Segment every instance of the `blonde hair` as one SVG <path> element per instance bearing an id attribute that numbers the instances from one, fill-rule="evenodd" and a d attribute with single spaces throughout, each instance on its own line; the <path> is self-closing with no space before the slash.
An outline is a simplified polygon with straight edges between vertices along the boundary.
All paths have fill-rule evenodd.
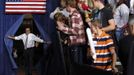
<path id="1" fill-rule="evenodd" d="M 92 20 L 91 22 L 92 26 L 96 27 L 101 28 L 100 21 L 99 19 L 95 19 L 97 20 Z"/>

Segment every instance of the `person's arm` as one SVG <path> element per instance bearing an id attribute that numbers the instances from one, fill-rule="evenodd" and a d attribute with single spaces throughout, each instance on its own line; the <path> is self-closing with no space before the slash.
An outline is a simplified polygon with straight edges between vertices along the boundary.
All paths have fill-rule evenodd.
<path id="1" fill-rule="evenodd" d="M 15 37 L 13 36 L 8 36 L 9 39 L 15 40 Z"/>
<path id="2" fill-rule="evenodd" d="M 66 34 L 75 35 L 77 35 L 77 30 L 76 30 L 72 28 L 70 28 L 66 26 L 65 25 L 63 22 L 57 21 L 57 22 L 58 27 L 56 28 Z"/>
<path id="3" fill-rule="evenodd" d="M 125 28 L 127 24 L 129 16 L 129 11 L 128 7 L 124 4 L 122 5 L 117 7 L 117 9 L 115 11 L 114 16 L 115 24 L 118 25 L 117 28 L 119 25 L 120 29 L 122 25 L 123 27 L 121 28 Z"/>
<path id="4" fill-rule="evenodd" d="M 112 55 L 112 68 L 114 72 L 118 72 L 117 68 L 116 67 L 117 55 L 116 54 L 114 45 L 112 37 L 109 37 L 107 40 L 108 49 L 109 49 Z"/>
<path id="5" fill-rule="evenodd" d="M 126 27 L 128 22 L 129 16 L 129 9 L 124 3 L 124 7 L 121 8 L 121 16 L 123 17 L 121 17 L 123 21 L 124 26 L 122 27 L 125 28 Z M 123 8 L 124 8 L 124 9 L 123 10 Z"/>
<path id="6" fill-rule="evenodd" d="M 121 22 L 122 24 L 121 20 L 120 11 L 118 6 L 114 12 L 114 15 L 115 25 L 118 25 L 120 26 Z M 119 26 L 115 26 L 117 27 Z"/>
<path id="7" fill-rule="evenodd" d="M 80 13 L 74 13 L 71 18 L 72 22 L 72 26 L 75 31 L 76 29 L 77 34 L 79 35 L 80 34 L 84 34 L 85 30 L 84 32 L 84 26 L 82 18 Z"/>
<path id="8" fill-rule="evenodd" d="M 117 72 L 116 66 L 117 56 L 115 51 L 115 47 L 113 47 L 109 48 L 109 49 L 112 55 L 112 67 L 113 71 Z"/>
<path id="9" fill-rule="evenodd" d="M 86 18 L 86 20 L 85 20 L 87 23 L 90 28 L 91 26 L 91 19 L 90 18 Z"/>
<path id="10" fill-rule="evenodd" d="M 108 21 L 108 25 L 105 26 L 107 27 L 102 27 L 102 30 L 106 32 L 107 32 L 111 31 L 115 29 L 115 22 L 113 16 L 112 10 L 108 9 L 107 8 L 107 12 L 103 13 L 106 14 L 106 17 Z"/>
<path id="11" fill-rule="evenodd" d="M 24 34 L 17 36 L 8 36 L 9 39 L 16 40 L 22 40 Z"/>
<path id="12" fill-rule="evenodd" d="M 44 43 L 44 40 L 41 39 L 33 34 L 34 41 L 42 43 Z"/>
<path id="13" fill-rule="evenodd" d="M 54 15 L 58 12 L 60 12 L 60 10 L 58 6 L 54 11 L 50 13 L 49 17 L 52 19 L 54 19 Z"/>
<path id="14" fill-rule="evenodd" d="M 102 30 L 106 32 L 111 31 L 115 29 L 115 23 L 114 19 L 110 19 L 112 20 L 108 20 L 109 25 L 106 27 L 101 28 Z"/>

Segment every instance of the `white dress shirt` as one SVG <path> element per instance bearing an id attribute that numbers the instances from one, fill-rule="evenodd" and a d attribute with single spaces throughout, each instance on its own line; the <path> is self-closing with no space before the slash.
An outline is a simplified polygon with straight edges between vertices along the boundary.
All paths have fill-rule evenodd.
<path id="1" fill-rule="evenodd" d="M 122 4 L 121 5 L 117 7 L 114 13 L 114 19 L 117 26 L 117 28 L 121 28 L 125 25 L 127 24 L 129 16 L 129 8 L 126 6 L 128 5 Z"/>
<path id="2" fill-rule="evenodd" d="M 35 41 L 38 42 L 43 43 L 44 41 L 38 37 L 36 36 L 32 33 L 30 33 L 27 35 L 25 33 L 23 34 L 22 34 L 18 36 L 15 37 L 15 40 L 22 40 L 25 47 L 26 40 L 27 38 L 27 42 L 26 48 L 31 48 L 35 46 Z M 28 36 L 28 40 L 27 37 L 27 36 Z"/>

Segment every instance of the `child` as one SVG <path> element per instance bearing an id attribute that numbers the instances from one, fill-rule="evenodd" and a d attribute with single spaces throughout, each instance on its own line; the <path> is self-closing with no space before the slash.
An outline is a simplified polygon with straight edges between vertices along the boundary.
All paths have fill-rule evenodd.
<path id="1" fill-rule="evenodd" d="M 91 64 L 97 68 L 102 69 L 107 71 L 111 71 L 114 70 L 112 71 L 117 72 L 117 70 L 115 66 L 116 60 L 116 56 L 115 49 L 112 38 L 111 37 L 111 36 L 106 33 L 102 30 L 101 30 L 99 26 L 100 26 L 100 24 L 99 20 L 93 20 L 95 21 L 91 21 L 91 25 L 90 25 L 93 35 L 93 42 L 95 46 L 96 54 L 96 59 L 93 60 L 93 64 Z M 89 54 L 87 55 L 92 54 L 90 49 L 89 51 L 88 49 L 88 53 L 86 54 Z"/>
<path id="2" fill-rule="evenodd" d="M 54 16 L 54 20 L 56 21 L 57 25 L 57 29 L 62 32 L 68 35 L 77 35 L 77 31 L 70 26 L 68 22 L 68 18 L 66 17 L 65 16 L 62 12 L 57 12 Z"/>
<path id="3" fill-rule="evenodd" d="M 63 23 L 65 27 L 70 27 L 68 25 L 68 21 L 66 17 L 60 12 L 57 12 L 54 16 L 54 20 L 57 22 L 57 28 L 60 32 L 60 36 L 61 34 L 60 38 L 61 36 L 60 40 L 62 43 L 63 44 L 67 44 L 68 36 L 66 32 L 66 34 L 61 30 L 64 30 L 59 27 L 61 27 L 58 23 L 59 22 Z M 69 34 L 69 33 L 68 32 L 68 34 Z M 70 32 L 70 34 L 71 34 L 71 33 Z"/>

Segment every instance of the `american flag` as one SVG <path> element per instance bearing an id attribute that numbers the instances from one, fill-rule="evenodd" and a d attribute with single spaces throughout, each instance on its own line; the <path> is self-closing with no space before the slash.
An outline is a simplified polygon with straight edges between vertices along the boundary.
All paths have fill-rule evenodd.
<path id="1" fill-rule="evenodd" d="M 6 0 L 5 5 L 5 13 L 8 14 L 44 14 L 46 11 L 46 0 Z"/>

